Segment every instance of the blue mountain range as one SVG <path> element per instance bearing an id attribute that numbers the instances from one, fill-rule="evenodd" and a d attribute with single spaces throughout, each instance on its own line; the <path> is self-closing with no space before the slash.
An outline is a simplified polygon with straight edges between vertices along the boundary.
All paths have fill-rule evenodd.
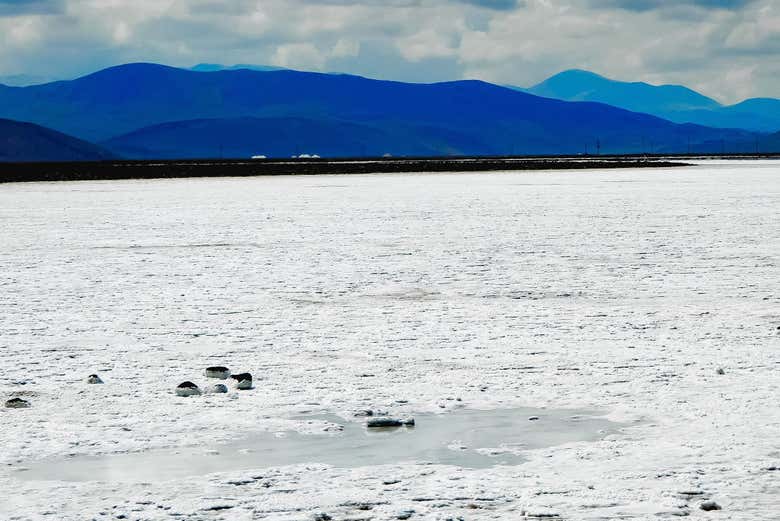
<path id="1" fill-rule="evenodd" d="M 693 123 L 711 127 L 738 128 L 763 132 L 772 132 L 780 130 L 780 100 L 767 98 L 749 99 L 735 105 L 725 106 L 714 100 L 686 87 L 673 85 L 656 86 L 641 82 L 623 82 L 610 79 L 591 72 L 580 70 L 569 70 L 558 74 L 528 89 L 519 89 L 526 92 L 545 97 L 570 101 L 591 101 L 604 103 L 629 110 L 650 114 L 679 123 Z"/>
<path id="2" fill-rule="evenodd" d="M 325 156 L 384 155 L 463 155 L 687 152 L 746 152 L 770 146 L 769 136 L 744 130 L 715 128 L 692 124 L 679 124 L 651 115 L 596 102 L 556 100 L 479 81 L 459 81 L 431 84 L 417 84 L 375 80 L 356 76 L 280 70 L 253 70 L 241 67 L 203 72 L 142 63 L 112 67 L 78 79 L 26 87 L 0 86 L 0 117 L 36 123 L 98 144 L 128 158 L 246 157 L 259 154 L 277 158 L 302 153 Z M 713 101 L 685 90 L 686 109 L 707 110 Z"/>

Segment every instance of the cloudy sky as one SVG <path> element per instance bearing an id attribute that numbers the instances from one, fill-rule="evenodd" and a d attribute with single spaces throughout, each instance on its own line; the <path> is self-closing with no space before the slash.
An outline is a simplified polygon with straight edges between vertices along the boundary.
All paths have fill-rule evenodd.
<path id="1" fill-rule="evenodd" d="M 727 103 L 754 96 L 780 97 L 780 0 L 577 0 L 566 2 L 547 0 L 0 0 L 0 76 L 19 74 L 57 78 L 71 77 L 115 64 L 134 61 L 151 61 L 186 67 L 200 62 L 270 64 L 306 70 L 346 72 L 381 78 L 414 81 L 434 81 L 465 78 L 528 86 L 564 69 L 583 68 L 619 79 L 685 84 Z"/>

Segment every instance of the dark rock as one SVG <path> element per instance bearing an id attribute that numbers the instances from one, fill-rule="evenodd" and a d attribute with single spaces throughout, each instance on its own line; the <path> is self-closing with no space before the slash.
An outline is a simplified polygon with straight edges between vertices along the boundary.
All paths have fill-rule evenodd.
<path id="1" fill-rule="evenodd" d="M 369 428 L 383 428 L 400 427 L 404 425 L 404 422 L 398 419 L 387 417 L 379 417 L 377 418 L 371 418 L 367 420 L 366 425 Z"/>
<path id="2" fill-rule="evenodd" d="M 104 383 L 100 377 L 96 374 L 92 374 L 88 376 L 87 381 L 88 384 L 102 384 Z"/>
<path id="3" fill-rule="evenodd" d="M 316 521 L 331 521 L 332 517 L 326 513 L 319 513 L 314 515 L 313 520 Z"/>
<path id="4" fill-rule="evenodd" d="M 723 368 L 719 368 L 716 370 L 716 374 L 721 375 L 725 375 L 725 370 Z"/>
<path id="5" fill-rule="evenodd" d="M 205 376 L 208 378 L 212 378 L 226 380 L 230 375 L 230 371 L 227 367 L 221 366 L 212 366 L 205 369 Z"/>
<path id="6" fill-rule="evenodd" d="M 679 497 L 686 498 L 690 498 L 700 496 L 705 496 L 707 492 L 700 490 L 683 490 L 685 491 L 680 491 L 677 493 Z"/>
<path id="7" fill-rule="evenodd" d="M 219 511 L 233 509 L 234 507 L 230 505 L 216 505 L 208 507 L 207 507 L 202 510 L 206 511 Z"/>
<path id="8" fill-rule="evenodd" d="M 699 508 L 704 511 L 714 511 L 721 510 L 722 508 L 719 504 L 712 500 L 708 500 L 701 503 Z"/>
<path id="9" fill-rule="evenodd" d="M 229 377 L 239 382 L 247 380 L 252 381 L 252 375 L 249 373 L 241 373 L 239 374 L 232 375 Z"/>
<path id="10" fill-rule="evenodd" d="M 5 401 L 5 408 L 29 408 L 30 404 L 29 402 L 20 398 L 13 398 Z"/>
<path id="11" fill-rule="evenodd" d="M 236 388 L 240 390 L 248 390 L 253 388 L 253 381 L 251 373 L 240 373 L 242 374 L 233 375 L 229 376 L 237 382 Z"/>
<path id="12" fill-rule="evenodd" d="M 183 397 L 194 396 L 202 394 L 199 387 L 195 384 L 189 381 L 185 381 L 177 386 L 176 390 L 176 394 Z"/>

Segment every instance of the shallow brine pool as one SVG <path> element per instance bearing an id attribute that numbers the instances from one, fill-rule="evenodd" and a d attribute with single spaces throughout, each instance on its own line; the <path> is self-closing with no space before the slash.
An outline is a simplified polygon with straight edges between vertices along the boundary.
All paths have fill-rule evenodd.
<path id="1" fill-rule="evenodd" d="M 446 414 L 417 415 L 414 426 L 370 428 L 355 422 L 346 422 L 335 416 L 310 417 L 308 422 L 323 424 L 323 434 L 302 434 L 295 432 L 259 433 L 232 443 L 217 446 L 154 451 L 130 454 L 43 460 L 19 469 L 19 478 L 29 480 L 131 482 L 164 481 L 198 475 L 310 463 L 320 463 L 340 467 L 360 467 L 408 462 L 453 465 L 466 468 L 483 468 L 499 465 L 513 465 L 522 462 L 522 451 L 580 441 L 594 441 L 615 430 L 619 425 L 586 411 L 533 409 L 526 408 L 507 410 L 459 410 Z"/>

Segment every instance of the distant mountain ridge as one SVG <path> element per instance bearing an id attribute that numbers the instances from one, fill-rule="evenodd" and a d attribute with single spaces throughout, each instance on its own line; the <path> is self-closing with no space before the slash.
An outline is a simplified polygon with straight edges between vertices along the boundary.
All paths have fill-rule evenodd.
<path id="1" fill-rule="evenodd" d="M 429 84 L 417 84 L 367 79 L 357 76 L 290 71 L 221 70 L 212 72 L 199 72 L 153 64 L 129 64 L 106 69 L 75 80 L 22 88 L 0 87 L 0 117 L 30 121 L 95 142 L 101 142 L 130 157 L 196 157 L 212 157 L 233 149 L 242 157 L 248 153 L 280 157 L 290 154 L 292 140 L 300 153 L 315 153 L 323 156 L 392 154 L 459 155 L 540 154 L 751 151 L 757 138 L 751 132 L 672 123 L 659 118 L 598 103 L 561 101 L 519 92 L 480 81 L 469 80 Z"/>
<path id="2" fill-rule="evenodd" d="M 264 65 L 238 64 L 228 66 L 224 65 L 207 63 L 201 63 L 188 69 L 197 72 L 214 72 L 228 70 L 242 70 L 242 69 L 258 71 L 267 71 L 288 70 L 283 67 Z"/>
<path id="3" fill-rule="evenodd" d="M 639 112 L 652 113 L 662 110 L 682 110 L 713 109 L 721 106 L 717 101 L 702 95 L 686 87 L 674 85 L 652 85 L 642 82 L 621 82 L 609 79 L 594 73 L 582 70 L 569 70 L 558 74 L 527 90 L 536 95 L 574 101 L 597 101 Z"/>
<path id="4" fill-rule="evenodd" d="M 684 86 L 670 85 L 652 85 L 642 82 L 624 82 L 610 79 L 588 71 L 574 69 L 561 72 L 534 86 L 523 90 L 536 95 L 568 101 L 594 101 L 630 110 L 654 115 L 679 123 L 692 123 L 721 128 L 739 128 L 763 132 L 772 132 L 780 130 L 780 100 L 768 98 L 749 99 L 735 105 L 725 106 L 714 100 Z"/>
<path id="5" fill-rule="evenodd" d="M 64 161 L 92 161 L 116 158 L 114 154 L 103 148 L 55 131 L 34 124 L 3 119 L 0 119 L 0 162 Z"/>
<path id="6" fill-rule="evenodd" d="M 0 76 L 0 84 L 7 86 L 26 86 L 46 83 L 52 81 L 51 77 L 23 74 L 10 75 Z"/>

